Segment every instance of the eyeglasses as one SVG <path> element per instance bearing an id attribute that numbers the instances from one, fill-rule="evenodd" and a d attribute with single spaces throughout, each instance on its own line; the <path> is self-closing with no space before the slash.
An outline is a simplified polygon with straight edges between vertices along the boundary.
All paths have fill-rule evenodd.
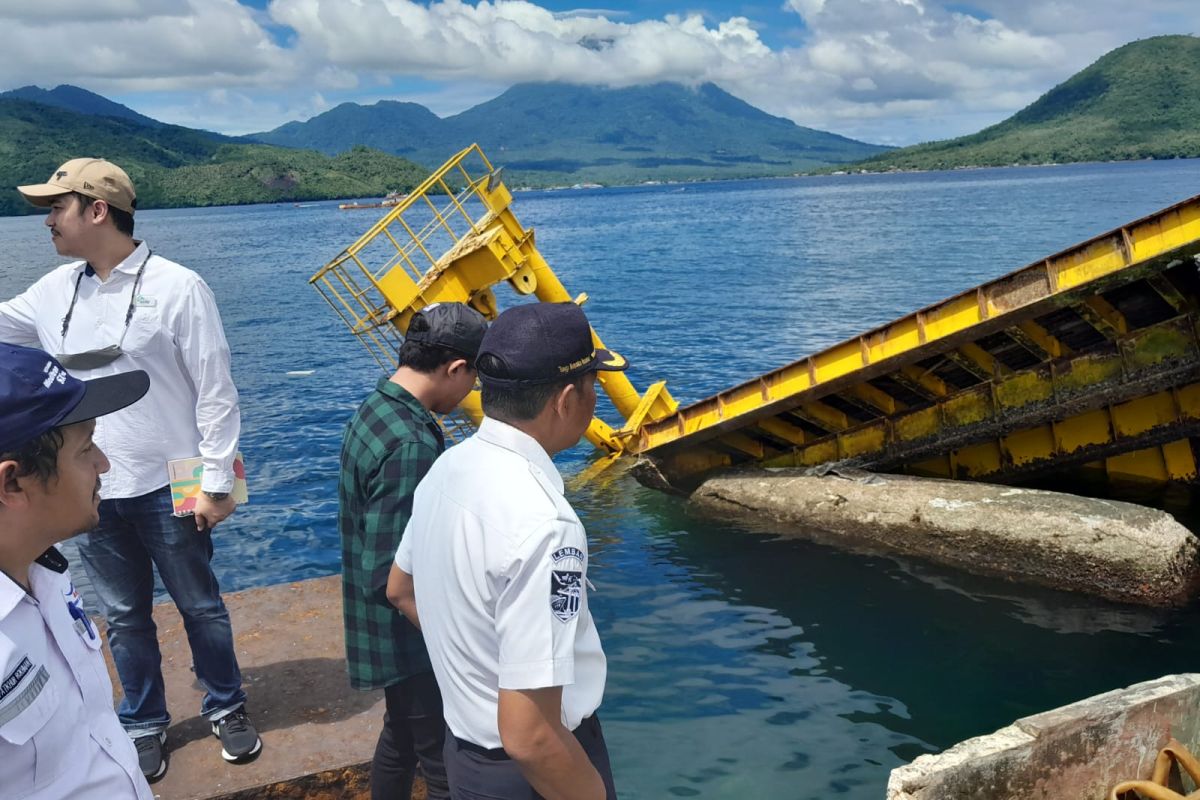
<path id="1" fill-rule="evenodd" d="M 135 309 L 139 286 L 151 252 L 147 247 L 147 253 L 137 271 L 133 286 L 121 336 L 117 343 L 101 348 L 73 354 L 61 353 L 54 357 L 67 369 L 89 370 L 110 364 L 123 354 L 122 345 Z M 63 319 L 61 332 L 62 346 L 65 350 L 65 340 L 78 296 L 80 284 L 85 273 L 86 268 L 78 276 L 67 312 Z"/>

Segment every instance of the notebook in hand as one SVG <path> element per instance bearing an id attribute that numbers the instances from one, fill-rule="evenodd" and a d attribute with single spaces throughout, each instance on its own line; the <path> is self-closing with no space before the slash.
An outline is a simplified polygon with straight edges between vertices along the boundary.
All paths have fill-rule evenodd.
<path id="1" fill-rule="evenodd" d="M 190 516 L 195 513 L 196 500 L 201 491 L 203 464 L 200 456 L 172 460 L 167 463 L 174 515 L 179 517 Z M 235 478 L 230 495 L 240 506 L 248 501 L 248 491 L 242 454 L 238 452 L 233 467 Z"/>

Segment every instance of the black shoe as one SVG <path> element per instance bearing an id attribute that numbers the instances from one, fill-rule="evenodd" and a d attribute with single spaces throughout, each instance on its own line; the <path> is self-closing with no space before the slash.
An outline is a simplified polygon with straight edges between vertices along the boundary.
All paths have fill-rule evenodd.
<path id="1" fill-rule="evenodd" d="M 222 756 L 227 762 L 240 763 L 252 760 L 258 755 L 262 747 L 262 742 L 256 730 L 246 714 L 243 706 L 212 724 L 212 733 L 219 738 L 222 744 Z"/>
<path id="2" fill-rule="evenodd" d="M 166 739 L 166 732 L 137 737 L 134 742 L 138 756 L 139 766 L 148 782 L 154 782 L 158 780 L 165 774 L 168 765 L 164 755 L 163 747 Z"/>

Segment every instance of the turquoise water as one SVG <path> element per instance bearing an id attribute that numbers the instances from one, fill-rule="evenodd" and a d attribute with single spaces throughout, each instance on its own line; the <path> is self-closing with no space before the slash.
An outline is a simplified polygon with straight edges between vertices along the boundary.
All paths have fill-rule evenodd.
<path id="1" fill-rule="evenodd" d="M 1155 612 L 971 576 L 911 560 L 850 553 L 690 517 L 679 499 L 649 491 L 626 478 L 578 491 L 573 499 L 592 536 L 595 615 L 610 658 L 610 678 L 603 714 L 622 798 L 880 798 L 890 769 L 916 756 L 1004 725 L 1017 717 L 1168 672 L 1195 670 L 1200 662 L 1196 608 Z M 1194 194 L 1200 189 L 1200 160 L 879 176 L 849 176 L 567 192 L 517 193 L 513 206 L 571 292 L 589 292 L 588 313 L 606 342 L 629 357 L 637 386 L 665 378 L 678 400 L 694 400 Z M 380 373 L 306 281 L 312 273 L 377 219 L 373 212 L 343 212 L 324 202 L 304 209 L 288 205 L 142 212 L 137 229 L 161 253 L 202 272 L 220 301 L 242 397 L 252 502 L 218 530 L 216 565 L 225 589 L 235 589 L 329 574 L 337 570 L 335 471 L 342 424 Z M 0 218 L 0 298 L 8 298 L 57 262 L 39 218 Z M 592 456 L 584 446 L 559 458 L 564 473 L 577 472 Z"/>

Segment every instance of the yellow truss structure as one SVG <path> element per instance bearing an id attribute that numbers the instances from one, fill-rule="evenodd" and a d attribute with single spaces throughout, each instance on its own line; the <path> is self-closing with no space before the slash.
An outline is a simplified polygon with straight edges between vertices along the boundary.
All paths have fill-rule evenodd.
<path id="1" fill-rule="evenodd" d="M 518 300 L 527 296 L 543 302 L 587 302 L 586 293 L 572 297 L 535 247 L 534 230 L 523 227 L 510 208 L 513 197 L 477 144 L 459 152 L 309 280 L 384 369 L 395 370 L 397 351 L 414 313 L 435 302 L 466 302 L 492 320 L 500 312 L 495 289 L 506 283 Z M 603 372 L 598 375 L 600 385 L 624 421 L 615 428 L 596 416 L 585 434 L 589 441 L 615 458 L 622 453 L 643 422 L 671 414 L 678 406 L 660 381 L 639 394 L 624 372 Z M 478 423 L 482 415 L 477 390 L 461 404 L 462 417 L 444 423 L 454 439 L 468 423 Z M 596 347 L 605 346 L 593 329 L 592 334 Z"/>

